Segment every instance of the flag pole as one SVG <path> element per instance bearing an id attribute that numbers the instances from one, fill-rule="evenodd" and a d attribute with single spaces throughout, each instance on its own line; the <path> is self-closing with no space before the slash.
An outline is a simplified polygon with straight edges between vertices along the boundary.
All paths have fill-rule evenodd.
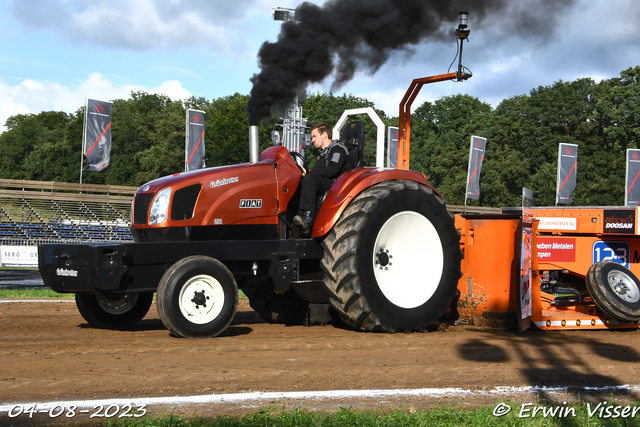
<path id="1" fill-rule="evenodd" d="M 83 121 L 83 132 L 81 145 L 80 168 L 80 184 L 82 184 L 83 172 L 84 149 L 84 147 L 86 136 L 87 110 L 88 112 L 88 98 L 85 98 L 84 120 Z"/>

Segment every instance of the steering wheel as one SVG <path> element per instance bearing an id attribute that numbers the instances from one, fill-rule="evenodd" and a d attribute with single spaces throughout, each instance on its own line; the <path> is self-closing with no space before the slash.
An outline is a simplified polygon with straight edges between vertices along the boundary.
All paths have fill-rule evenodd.
<path id="1" fill-rule="evenodd" d="M 305 158 L 299 153 L 295 151 L 291 151 L 289 152 L 293 159 L 296 164 L 299 168 L 303 174 L 303 175 L 309 172 L 309 169 L 308 164 Z"/>

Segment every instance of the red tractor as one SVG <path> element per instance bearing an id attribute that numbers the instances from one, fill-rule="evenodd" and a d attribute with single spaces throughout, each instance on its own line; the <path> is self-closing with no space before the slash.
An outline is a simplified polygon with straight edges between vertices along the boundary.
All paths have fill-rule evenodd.
<path id="1" fill-rule="evenodd" d="M 460 236 L 440 194 L 428 183 L 424 174 L 408 170 L 409 156 L 410 106 L 423 84 L 446 80 L 464 81 L 471 75 L 462 69 L 460 44 L 458 72 L 415 80 L 401 103 L 400 122 L 399 170 L 363 166 L 364 131 L 360 122 L 349 123 L 340 140 L 348 146 L 355 167 L 344 172 L 322 198 L 310 238 L 300 238 L 291 222 L 298 208 L 298 189 L 305 163 L 299 154 L 274 145 L 258 155 L 258 126 L 249 129 L 250 163 L 174 174 L 145 184 L 135 194 L 132 212 L 133 243 L 113 244 L 50 244 L 39 246 L 39 268 L 45 283 L 56 292 L 74 292 L 79 311 L 92 327 L 104 328 L 130 328 L 146 315 L 156 291 L 160 320 L 177 337 L 213 337 L 224 331 L 236 314 L 239 287 L 249 297 L 250 304 L 266 321 L 313 324 L 338 319 L 358 330 L 387 332 L 423 330 L 438 321 L 456 295 L 461 263 Z M 457 36 L 462 42 L 468 37 L 467 14 L 461 11 Z M 378 144 L 378 160 L 382 159 L 382 146 Z"/>
<path id="2" fill-rule="evenodd" d="M 458 232 L 441 196 L 429 185 L 423 174 L 413 171 L 362 166 L 364 138 L 361 122 L 350 123 L 342 137 L 351 148 L 350 156 L 357 156 L 357 166 L 343 173 L 326 194 L 318 212 L 310 238 L 298 238 L 291 220 L 297 209 L 297 192 L 302 175 L 298 154 L 276 146 L 268 148 L 257 158 L 257 127 L 250 128 L 251 159 L 249 163 L 174 174 L 142 185 L 134 196 L 132 230 L 135 242 L 120 244 L 50 244 L 39 246 L 39 268 L 46 284 L 57 292 L 75 292 L 78 309 L 90 325 L 100 328 L 129 328 L 148 312 L 155 291 L 159 316 L 169 331 L 179 337 L 209 337 L 219 335 L 230 323 L 236 313 L 239 287 L 246 293 L 254 310 L 270 322 L 303 323 L 325 322 L 330 311 L 356 330 L 389 332 L 423 330 L 440 319 L 457 292 L 461 258 Z"/>

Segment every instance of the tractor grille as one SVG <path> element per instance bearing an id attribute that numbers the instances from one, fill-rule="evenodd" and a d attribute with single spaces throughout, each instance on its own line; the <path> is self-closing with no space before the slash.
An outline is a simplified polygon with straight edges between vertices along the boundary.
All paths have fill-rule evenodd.
<path id="1" fill-rule="evenodd" d="M 148 194 L 136 194 L 134 201 L 134 224 L 146 224 L 148 215 L 149 208 L 154 195 L 152 192 Z"/>
<path id="2" fill-rule="evenodd" d="M 173 197 L 171 213 L 171 220 L 175 221 L 180 220 L 187 220 L 192 218 L 196 202 L 202 186 L 199 183 L 176 191 Z"/>

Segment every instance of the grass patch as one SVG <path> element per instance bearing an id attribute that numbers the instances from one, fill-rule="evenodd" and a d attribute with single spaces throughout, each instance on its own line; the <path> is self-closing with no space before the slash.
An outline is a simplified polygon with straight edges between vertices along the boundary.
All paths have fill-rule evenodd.
<path id="1" fill-rule="evenodd" d="M 75 297 L 73 293 L 58 293 L 48 288 L 42 289 L 0 289 L 0 298 L 3 299 L 74 299 Z M 239 289 L 239 297 L 246 299 L 246 295 Z"/>
<path id="2" fill-rule="evenodd" d="M 75 298 L 73 293 L 57 293 L 49 288 L 39 289 L 8 289 L 0 289 L 0 298 L 7 299 L 73 299 Z"/>
<path id="3" fill-rule="evenodd" d="M 194 427 L 289 426 L 363 427 L 422 426 L 466 426 L 470 427 L 501 426 L 581 426 L 586 425 L 595 427 L 604 426 L 640 426 L 640 421 L 629 416 L 623 418 L 601 417 L 595 412 L 590 416 L 586 404 L 582 403 L 545 405 L 549 410 L 559 406 L 564 410 L 575 407 L 575 413 L 561 413 L 561 416 L 543 416 L 541 412 L 531 418 L 531 412 L 524 412 L 530 416 L 524 418 L 520 416 L 521 403 L 509 403 L 513 410 L 506 415 L 500 417 L 493 415 L 495 406 L 487 406 L 471 409 L 447 406 L 442 406 L 427 410 L 401 409 L 384 411 L 378 410 L 361 410 L 353 408 L 343 408 L 335 412 L 313 412 L 305 408 L 283 409 L 275 405 L 241 417 L 223 416 L 213 419 L 206 419 L 201 417 L 175 415 L 149 416 L 135 420 L 111 420 L 106 424 L 110 426 L 144 427 L 151 426 Z"/>

